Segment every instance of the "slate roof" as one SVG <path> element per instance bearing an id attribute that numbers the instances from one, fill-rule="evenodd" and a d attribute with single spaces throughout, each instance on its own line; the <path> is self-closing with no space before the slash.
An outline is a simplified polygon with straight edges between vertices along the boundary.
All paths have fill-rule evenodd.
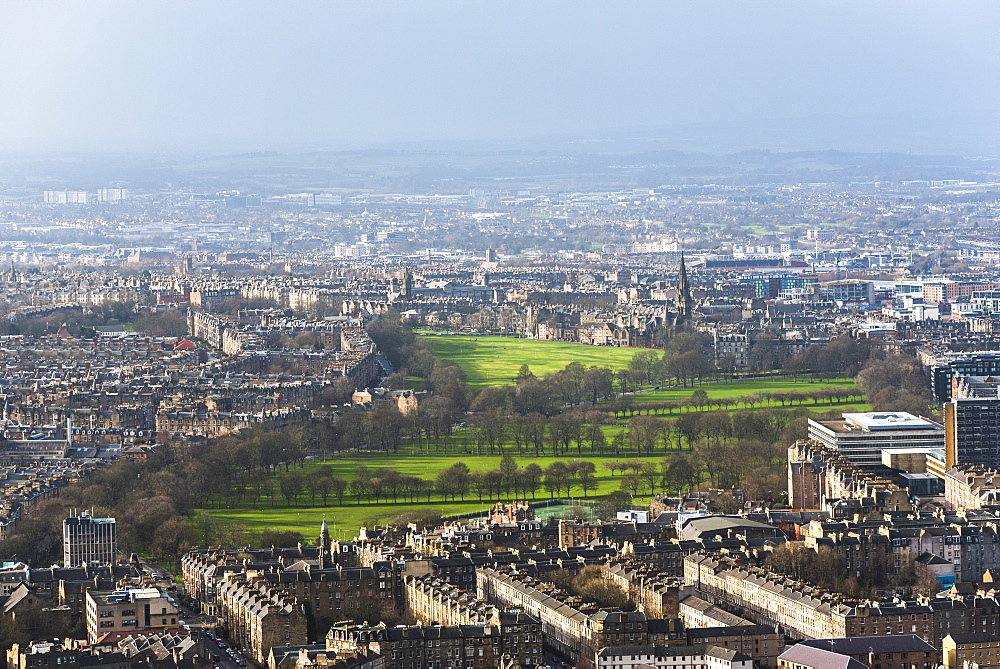
<path id="1" fill-rule="evenodd" d="M 790 647 L 779 656 L 779 660 L 783 660 L 815 669 L 867 669 L 866 665 L 848 656 L 809 646 L 799 643 Z"/>

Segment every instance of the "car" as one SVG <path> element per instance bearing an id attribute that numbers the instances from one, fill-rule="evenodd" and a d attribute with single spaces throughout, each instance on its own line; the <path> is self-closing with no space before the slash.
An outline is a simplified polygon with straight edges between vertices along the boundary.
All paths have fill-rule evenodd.
<path id="1" fill-rule="evenodd" d="M 242 667 L 245 666 L 246 666 L 246 662 L 242 659 L 237 659 L 237 664 Z"/>
<path id="2" fill-rule="evenodd" d="M 228 647 L 225 643 L 218 641 L 216 642 L 219 648 L 224 650 L 228 648 Z"/>
<path id="3" fill-rule="evenodd" d="M 222 642 L 223 640 L 219 637 L 217 636 L 213 638 L 213 641 L 217 644 L 223 643 Z"/>

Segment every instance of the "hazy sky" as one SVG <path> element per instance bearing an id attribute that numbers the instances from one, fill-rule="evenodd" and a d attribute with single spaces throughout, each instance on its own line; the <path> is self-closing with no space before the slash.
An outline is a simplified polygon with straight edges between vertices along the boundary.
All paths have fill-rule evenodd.
<path id="1" fill-rule="evenodd" d="M 83 147 L 142 148 L 341 146 L 432 139 L 486 139 L 568 133 L 594 133 L 632 127 L 657 127 L 810 116 L 959 119 L 965 113 L 998 115 L 1000 105 L 1000 3 L 989 2 L 839 2 L 570 1 L 348 2 L 246 1 L 154 2 L 150 0 L 56 2 L 0 0 L 0 147 L 35 148 Z"/>

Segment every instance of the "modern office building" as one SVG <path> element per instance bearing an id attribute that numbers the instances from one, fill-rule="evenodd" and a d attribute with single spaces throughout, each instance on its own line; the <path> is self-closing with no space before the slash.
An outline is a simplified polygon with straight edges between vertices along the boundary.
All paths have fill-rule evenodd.
<path id="1" fill-rule="evenodd" d="M 944 404 L 945 443 L 946 469 L 964 465 L 981 465 L 993 469 L 1000 469 L 1000 376 L 953 376 L 951 384 L 951 400 Z"/>
<path id="2" fill-rule="evenodd" d="M 117 549 L 116 538 L 116 518 L 95 518 L 85 511 L 80 514 L 64 519 L 63 528 L 63 550 L 65 566 L 74 566 L 100 564 L 114 564 Z"/>
<path id="3" fill-rule="evenodd" d="M 821 420 L 809 419 L 808 424 L 808 437 L 839 451 L 852 462 L 861 465 L 878 465 L 882 463 L 881 450 L 888 449 L 944 448 L 945 430 L 941 424 L 904 412 L 868 412 L 864 413 L 844 413 L 841 420 Z"/>
<path id="4" fill-rule="evenodd" d="M 107 592 L 87 590 L 85 600 L 86 622 L 89 642 L 93 643 L 105 635 L 111 633 L 137 633 L 177 628 L 180 611 L 169 595 L 156 588 L 127 588 L 123 590 Z"/>

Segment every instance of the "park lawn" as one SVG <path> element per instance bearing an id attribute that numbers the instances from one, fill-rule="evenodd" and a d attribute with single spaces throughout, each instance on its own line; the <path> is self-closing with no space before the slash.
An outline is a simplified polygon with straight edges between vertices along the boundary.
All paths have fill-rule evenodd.
<path id="1" fill-rule="evenodd" d="M 223 499 L 200 510 L 224 521 L 244 523 L 256 529 L 292 529 L 300 532 L 320 523 L 325 514 L 329 520 L 337 519 L 338 527 L 355 532 L 361 526 L 370 526 L 377 520 L 385 521 L 406 512 L 415 511 L 448 515 L 477 511 L 491 506 L 491 500 L 480 502 L 472 490 L 464 500 L 445 501 L 434 495 L 430 503 L 401 501 L 397 504 L 382 502 L 375 504 L 367 501 L 359 505 L 353 503 L 354 497 L 345 496 L 343 505 L 338 505 L 336 498 L 331 498 L 325 506 L 318 498 L 314 504 L 306 493 L 292 506 L 285 506 L 284 498 L 278 498 L 274 507 L 269 499 L 238 502 L 233 498 Z M 324 462 L 313 461 L 291 471 L 306 472 L 322 465 L 329 465 L 334 475 L 350 480 L 361 464 L 373 469 L 392 468 L 403 474 L 432 479 L 441 471 L 458 462 L 463 462 L 475 473 L 499 468 L 500 456 L 480 456 L 465 454 L 417 455 L 400 454 L 339 455 Z M 520 467 L 532 462 L 543 468 L 556 461 L 571 462 L 582 459 L 594 462 L 597 487 L 587 497 L 606 494 L 620 489 L 621 474 L 613 475 L 601 466 L 604 462 L 638 459 L 659 464 L 666 457 L 661 453 L 651 457 L 617 456 L 574 457 L 570 454 L 564 457 L 516 457 Z M 550 498 L 548 491 L 543 488 L 536 493 L 539 501 Z M 579 487 L 573 487 L 573 497 L 583 494 Z"/>
<path id="2" fill-rule="evenodd" d="M 499 468 L 501 455 L 450 454 L 370 453 L 352 454 L 339 454 L 325 461 L 313 461 L 305 465 L 300 471 L 304 471 L 324 465 L 329 465 L 334 475 L 348 479 L 352 478 L 358 466 L 364 465 L 370 468 L 379 468 L 394 469 L 405 475 L 412 475 L 430 478 L 459 461 L 465 463 L 472 472 L 481 472 Z M 508 447 L 510 453 L 521 467 L 530 463 L 538 464 L 542 469 L 557 461 L 569 461 L 575 459 L 572 454 L 557 457 L 549 455 L 536 457 L 527 453 L 519 455 Z M 610 457 L 585 457 L 581 458 L 594 461 L 599 471 L 603 462 L 621 459 Z"/>
<path id="3" fill-rule="evenodd" d="M 690 413 L 708 413 L 721 410 L 730 412 L 745 411 L 757 411 L 766 408 L 791 411 L 789 410 L 806 409 L 810 414 L 820 415 L 833 411 L 845 413 L 860 412 L 869 412 L 873 410 L 870 404 L 863 402 L 823 402 L 819 404 L 802 404 L 782 405 L 778 403 L 773 403 L 769 405 L 760 405 L 747 408 L 742 406 L 725 409 L 714 408 L 701 412 L 694 409 L 682 408 L 677 408 L 670 412 L 660 411 L 655 411 L 648 413 L 643 403 L 638 402 L 633 405 L 634 415 L 648 415 L 668 419 L 672 419 Z M 618 415 L 617 420 L 623 419 Z"/>
<path id="4" fill-rule="evenodd" d="M 394 469 L 403 475 L 416 476 L 427 479 L 433 479 L 442 471 L 459 462 L 466 464 L 471 472 L 484 472 L 500 468 L 500 455 L 481 455 L 462 453 L 418 454 L 417 453 L 340 454 L 324 461 L 312 461 L 292 470 L 305 473 L 319 466 L 329 465 L 333 475 L 349 480 L 354 477 L 358 467 L 363 465 L 373 469 Z M 661 453 L 652 457 L 636 457 L 631 455 L 603 456 L 577 455 L 573 452 L 558 457 L 549 455 L 537 457 L 527 452 L 521 455 L 508 448 L 520 468 L 532 462 L 544 469 L 554 462 L 559 461 L 570 463 L 579 460 L 593 461 L 596 468 L 595 478 L 599 487 L 596 494 L 605 494 L 618 489 L 620 477 L 602 468 L 605 462 L 638 459 L 659 463 L 665 456 Z"/>
<path id="5" fill-rule="evenodd" d="M 468 513 L 484 510 L 490 507 L 490 503 L 466 502 L 432 502 L 428 504 L 382 504 L 346 505 L 277 507 L 261 506 L 256 508 L 208 509 L 203 511 L 223 522 L 234 522 L 244 524 L 253 530 L 289 530 L 302 533 L 308 540 L 318 533 L 320 526 L 325 517 L 332 532 L 335 528 L 340 539 L 347 539 L 356 536 L 358 529 L 363 526 L 369 528 L 411 511 L 430 514 L 449 515 Z"/>
<path id="6" fill-rule="evenodd" d="M 843 389 L 855 387 L 853 379 L 836 379 L 820 381 L 801 378 L 794 381 L 787 377 L 774 377 L 757 379 L 739 380 L 730 382 L 704 383 L 691 387 L 675 387 L 639 392 L 632 395 L 635 403 L 688 400 L 695 389 L 704 389 L 710 399 L 733 399 L 738 397 L 751 395 L 756 392 L 775 393 L 798 392 L 810 392 L 830 388 Z M 613 403 L 619 401 L 615 399 L 603 403 Z M 779 402 L 772 406 L 780 406 Z"/>
<path id="7" fill-rule="evenodd" d="M 587 367 L 593 366 L 608 367 L 614 370 L 626 368 L 635 354 L 648 349 L 621 347 L 597 346 L 576 343 L 493 336 L 442 335 L 438 336 L 425 335 L 420 338 L 429 346 L 436 357 L 446 362 L 457 365 L 465 372 L 469 386 L 476 390 L 489 386 L 512 385 L 522 364 L 527 364 L 533 373 L 539 377 L 562 369 L 571 362 L 578 362 Z"/>

